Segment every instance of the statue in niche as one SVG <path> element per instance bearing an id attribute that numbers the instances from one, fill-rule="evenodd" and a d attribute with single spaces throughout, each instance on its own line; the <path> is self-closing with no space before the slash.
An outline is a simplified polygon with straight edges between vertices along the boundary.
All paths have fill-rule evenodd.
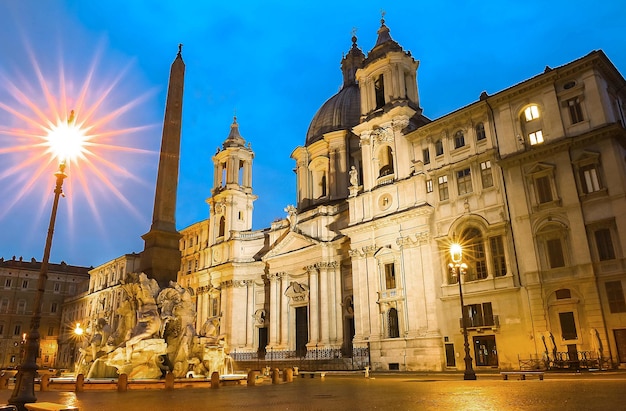
<path id="1" fill-rule="evenodd" d="M 356 166 L 352 165 L 350 170 L 349 173 L 350 178 L 349 178 L 351 187 L 352 186 L 358 186 L 358 172 L 355 167 Z"/>

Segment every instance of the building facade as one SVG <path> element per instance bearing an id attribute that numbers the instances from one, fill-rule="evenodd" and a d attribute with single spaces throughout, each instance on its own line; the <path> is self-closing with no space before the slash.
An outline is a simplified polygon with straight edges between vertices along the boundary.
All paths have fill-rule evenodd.
<path id="1" fill-rule="evenodd" d="M 0 259 L 0 368 L 15 367 L 20 364 L 23 353 L 23 347 L 26 333 L 30 330 L 41 263 L 33 259 L 26 261 L 22 257 L 9 259 Z M 48 268 L 48 279 L 43 297 L 39 330 L 41 335 L 40 354 L 37 364 L 44 369 L 56 366 L 59 354 L 59 337 L 63 332 L 64 323 L 62 317 L 64 300 L 81 292 L 87 278 L 89 268 L 69 265 L 63 262 L 59 264 L 49 263 Z"/>
<path id="2" fill-rule="evenodd" d="M 216 319 L 234 360 L 344 360 L 365 359 L 376 370 L 463 370 L 463 324 L 468 330 L 471 357 L 476 368 L 626 366 L 625 239 L 626 219 L 620 211 L 626 207 L 626 121 L 625 117 L 626 81 L 602 51 L 594 51 L 564 66 L 553 68 L 495 94 L 483 93 L 475 102 L 435 120 L 424 116 L 417 83 L 418 61 L 392 38 L 389 29 L 382 20 L 375 46 L 366 54 L 358 47 L 356 36 L 341 62 L 343 87 L 323 104 L 311 122 L 303 144 L 291 152 L 296 166 L 296 204 L 285 207 L 286 217 L 261 230 L 251 230 L 255 196 L 252 185 L 254 151 L 240 133 L 237 118 L 213 159 L 213 187 L 208 199 L 209 217 L 181 230 L 179 284 L 192 290 L 196 308 L 196 329 Z M 137 270 L 136 258 L 126 256 L 90 271 L 90 290 L 67 304 L 66 323 L 93 321 L 103 312 L 111 316 L 106 322 L 114 327 L 122 290 L 116 291 L 125 275 Z M 466 270 L 460 275 L 449 268 L 451 243 L 461 243 Z M 463 308 L 460 303 L 459 280 L 463 287 Z"/>
<path id="3" fill-rule="evenodd" d="M 182 230 L 180 283 L 197 290 L 198 326 L 212 316 L 221 316 L 221 329 L 237 358 L 307 358 L 311 359 L 344 358 L 366 351 L 374 369 L 437 370 L 463 368 L 463 343 L 458 278 L 448 267 L 451 241 L 462 243 L 467 270 L 462 277 L 471 355 L 476 367 L 518 368 L 524 358 L 542 366 L 568 365 L 580 359 L 602 358 L 613 365 L 624 363 L 626 326 L 623 285 L 626 278 L 620 233 L 626 232 L 622 215 L 625 181 L 624 78 L 600 50 L 490 96 L 485 93 L 475 102 L 433 121 L 423 116 L 417 81 L 418 61 L 395 41 L 383 21 L 374 47 L 366 54 L 357 45 L 357 37 L 342 60 L 343 88 L 323 104 L 311 122 L 304 144 L 293 151 L 297 176 L 297 204 L 286 208 L 287 217 L 264 230 L 252 231 L 252 150 L 241 136 L 236 119 L 226 140 L 214 158 L 214 187 L 208 201 L 211 217 Z"/>

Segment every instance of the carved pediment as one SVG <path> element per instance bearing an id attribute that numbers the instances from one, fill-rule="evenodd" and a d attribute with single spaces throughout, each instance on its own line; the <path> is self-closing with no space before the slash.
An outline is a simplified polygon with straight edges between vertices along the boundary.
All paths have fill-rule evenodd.
<path id="1" fill-rule="evenodd" d="M 290 232 L 274 244 L 264 257 L 265 258 L 273 257 L 310 247 L 319 244 L 315 240 L 294 231 L 290 231 Z"/>

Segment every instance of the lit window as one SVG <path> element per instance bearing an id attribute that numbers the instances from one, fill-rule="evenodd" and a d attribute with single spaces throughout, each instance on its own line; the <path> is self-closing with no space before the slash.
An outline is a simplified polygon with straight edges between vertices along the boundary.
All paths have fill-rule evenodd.
<path id="1" fill-rule="evenodd" d="M 539 118 L 539 110 L 537 105 L 531 105 L 524 110 L 525 118 L 527 122 L 534 120 L 538 118 Z"/>
<path id="2" fill-rule="evenodd" d="M 491 165 L 491 163 L 488 159 L 488 161 L 482 162 L 480 164 L 481 173 L 481 177 L 483 188 L 493 187 L 493 177 Z"/>
<path id="3" fill-rule="evenodd" d="M 529 133 L 529 140 L 531 145 L 535 145 L 540 144 L 544 142 L 542 132 L 543 131 L 539 130 L 534 132 Z"/>
<path id="4" fill-rule="evenodd" d="M 429 180 L 426 181 L 426 192 L 429 193 L 433 192 L 433 181 L 429 179 Z"/>
<path id="5" fill-rule="evenodd" d="M 438 179 L 438 186 L 440 201 L 446 200 L 449 198 L 448 185 L 448 180 L 447 176 L 440 176 Z"/>
<path id="6" fill-rule="evenodd" d="M 487 278 L 487 268 L 485 250 L 485 246 L 483 242 L 483 238 L 479 230 L 475 228 L 470 228 L 464 232 L 463 237 L 468 262 L 467 277 L 468 281 L 472 281 Z"/>
<path id="7" fill-rule="evenodd" d="M 457 179 L 458 191 L 459 195 L 467 194 L 473 191 L 472 187 L 470 167 L 457 172 Z"/>

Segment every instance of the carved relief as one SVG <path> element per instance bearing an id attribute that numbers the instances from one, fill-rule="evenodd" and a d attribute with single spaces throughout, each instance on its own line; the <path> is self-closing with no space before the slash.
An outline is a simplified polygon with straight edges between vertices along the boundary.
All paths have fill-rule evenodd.
<path id="1" fill-rule="evenodd" d="M 291 302 L 294 303 L 308 302 L 309 288 L 306 284 L 302 284 L 295 281 L 291 281 L 290 284 L 285 291 L 284 295 L 291 299 Z"/>

